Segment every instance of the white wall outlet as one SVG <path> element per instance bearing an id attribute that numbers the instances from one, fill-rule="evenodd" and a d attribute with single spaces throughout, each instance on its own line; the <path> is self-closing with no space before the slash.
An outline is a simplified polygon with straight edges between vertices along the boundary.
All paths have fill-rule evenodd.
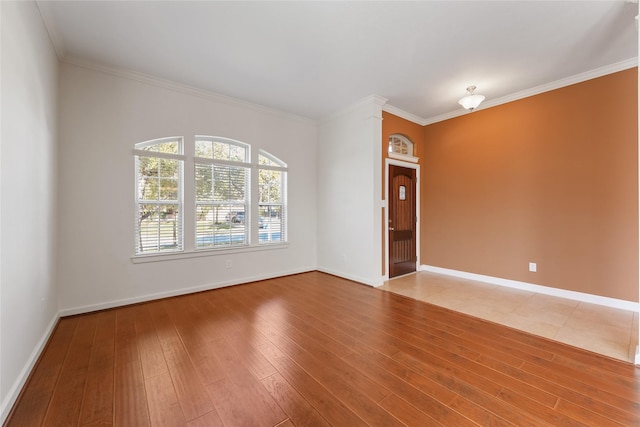
<path id="1" fill-rule="evenodd" d="M 530 262 L 529 265 L 529 271 L 532 272 L 537 272 L 537 264 L 532 262 Z"/>
<path id="2" fill-rule="evenodd" d="M 232 260 L 226 260 L 226 268 L 228 269 L 232 268 Z"/>

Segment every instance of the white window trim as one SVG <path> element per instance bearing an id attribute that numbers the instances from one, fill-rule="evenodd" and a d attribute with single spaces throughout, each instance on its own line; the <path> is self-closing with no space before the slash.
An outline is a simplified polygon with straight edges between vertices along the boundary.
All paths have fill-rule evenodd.
<path id="1" fill-rule="evenodd" d="M 268 241 L 261 243 L 259 240 L 259 231 L 256 232 L 257 244 L 262 246 L 275 245 L 288 242 L 288 175 L 289 169 L 287 164 L 275 156 L 261 149 L 257 150 L 257 156 L 252 165 L 256 170 L 256 183 L 257 185 L 259 170 L 276 171 L 283 172 L 286 178 L 282 184 L 282 199 L 281 203 L 273 203 L 273 206 L 279 206 L 282 208 L 281 215 L 284 215 L 284 220 L 281 226 L 281 235 L 284 239 L 284 242 L 272 242 Z M 262 156 L 272 161 L 272 162 L 281 164 L 281 166 L 271 165 L 262 165 L 259 161 L 260 156 Z M 255 212 L 259 216 L 258 210 L 261 204 L 258 200 L 259 195 L 257 190 L 256 193 Z M 270 203 L 266 203 L 266 205 L 271 205 Z"/>
<path id="2" fill-rule="evenodd" d="M 391 158 L 402 161 L 410 162 L 414 163 L 418 163 L 419 159 L 418 157 L 411 156 L 393 152 L 388 152 L 388 157 Z"/>
<path id="3" fill-rule="evenodd" d="M 265 243 L 258 245 L 249 245 L 220 248 L 207 248 L 198 250 L 166 253 L 157 253 L 132 256 L 131 259 L 134 264 L 176 260 L 194 258 L 226 255 L 238 253 L 245 253 L 283 249 L 287 249 L 290 244 L 289 242 L 276 242 L 274 243 Z"/>
<path id="4" fill-rule="evenodd" d="M 135 181 L 135 191 L 134 195 L 136 214 L 136 219 L 141 201 L 138 198 L 138 182 L 137 173 L 138 157 L 144 157 L 161 158 L 178 161 L 180 171 L 178 179 L 178 200 L 171 200 L 149 201 L 149 204 L 161 204 L 176 205 L 180 214 L 180 219 L 179 224 L 180 234 L 179 245 L 181 249 L 169 251 L 146 253 L 136 253 L 139 241 L 136 240 L 134 244 L 134 253 L 133 257 L 138 257 L 150 255 L 167 254 L 178 254 L 184 252 L 185 247 L 184 194 L 184 172 L 186 157 L 184 154 L 184 137 L 165 137 L 136 143 L 135 146 L 149 146 L 161 144 L 167 142 L 177 142 L 178 153 L 168 153 L 134 148 L 133 151 L 136 167 L 134 172 L 136 176 Z M 133 239 L 137 239 L 135 235 Z"/>
<path id="5" fill-rule="evenodd" d="M 418 163 L 419 159 L 412 154 L 415 152 L 415 145 L 410 139 L 405 136 L 401 134 L 396 133 L 389 136 L 389 143 L 392 138 L 397 138 L 409 147 L 410 147 L 412 155 L 387 150 L 388 156 L 389 157 L 397 160 L 410 162 L 414 163 Z M 391 143 L 387 146 L 391 149 Z"/>
<path id="6" fill-rule="evenodd" d="M 252 169 L 267 170 L 280 171 L 284 172 L 288 172 L 288 167 L 273 166 L 261 165 L 252 165 Z"/>
<path id="7" fill-rule="evenodd" d="M 195 145 L 186 143 L 184 137 L 168 137 L 137 143 L 138 146 L 145 143 L 160 143 L 164 141 L 180 140 L 179 153 L 167 153 L 133 148 L 133 155 L 173 159 L 182 161 L 181 194 L 180 203 L 182 207 L 182 250 L 138 254 L 134 253 L 130 258 L 134 264 L 143 263 L 174 260 L 260 251 L 289 248 L 287 220 L 282 231 L 285 241 L 269 242 L 260 243 L 258 227 L 250 227 L 247 234 L 249 243 L 232 246 L 197 248 L 195 244 L 195 200 L 194 189 L 184 183 L 192 182 L 194 178 L 192 169 L 196 163 L 207 164 L 213 164 L 247 168 L 253 171 L 264 170 L 282 171 L 288 174 L 289 169 L 287 165 L 275 156 L 261 149 L 256 149 L 250 144 L 228 138 L 202 135 L 194 135 L 193 142 L 199 139 L 209 139 L 247 147 L 249 155 L 246 161 L 221 160 L 195 156 Z M 251 195 L 248 201 L 248 220 L 250 224 L 253 217 L 258 218 L 258 196 L 257 185 L 258 173 L 252 173 L 249 191 Z M 260 165 L 258 161 L 260 154 L 286 166 Z M 283 208 L 288 207 L 287 195 L 288 186 L 285 180 Z M 193 218 L 193 225 L 186 221 L 187 215 Z"/>
<path id="8" fill-rule="evenodd" d="M 134 149 L 133 154 L 137 156 L 150 157 L 154 157 L 167 159 L 178 160 L 182 160 L 182 161 L 186 160 L 186 156 L 182 154 L 166 153 L 162 152 L 150 151 L 146 150 Z"/>

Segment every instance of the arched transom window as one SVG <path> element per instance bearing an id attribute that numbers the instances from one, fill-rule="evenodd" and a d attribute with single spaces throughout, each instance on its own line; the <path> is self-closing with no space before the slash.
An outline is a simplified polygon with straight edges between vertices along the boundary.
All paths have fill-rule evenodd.
<path id="1" fill-rule="evenodd" d="M 388 149 L 389 157 L 405 160 L 413 162 L 417 162 L 418 158 L 414 157 L 414 144 L 406 137 L 400 134 L 392 134 L 389 138 L 388 145 Z"/>
<path id="2" fill-rule="evenodd" d="M 398 134 L 394 134 L 389 137 L 389 147 L 388 151 L 391 153 L 395 153 L 409 156 L 413 156 L 413 143 L 407 138 L 403 136 Z"/>

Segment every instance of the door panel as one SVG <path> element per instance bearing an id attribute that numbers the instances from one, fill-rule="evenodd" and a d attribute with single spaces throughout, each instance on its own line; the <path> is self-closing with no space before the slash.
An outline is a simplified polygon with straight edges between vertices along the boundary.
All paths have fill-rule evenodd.
<path id="1" fill-rule="evenodd" d="M 414 169 L 393 165 L 389 165 L 389 241 L 389 278 L 416 271 L 416 252 L 416 173 Z"/>

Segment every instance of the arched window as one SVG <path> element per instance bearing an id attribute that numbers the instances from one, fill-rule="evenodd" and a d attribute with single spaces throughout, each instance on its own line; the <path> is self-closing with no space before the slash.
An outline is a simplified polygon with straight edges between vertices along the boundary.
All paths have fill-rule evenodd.
<path id="1" fill-rule="evenodd" d="M 136 144 L 134 149 L 136 173 L 136 255 L 145 255 L 169 252 L 191 252 L 195 250 L 216 249 L 286 242 L 287 222 L 287 164 L 275 156 L 263 150 L 252 153 L 250 144 L 222 137 L 196 135 L 193 144 L 184 149 L 182 137 L 163 138 Z M 189 238 L 185 249 L 183 229 L 195 229 L 195 236 Z M 183 182 L 185 167 L 193 173 L 193 182 Z M 185 202 L 188 214 L 183 215 Z M 183 193 L 187 200 L 183 203 Z"/>
<path id="2" fill-rule="evenodd" d="M 237 245 L 245 245 L 249 243 L 249 230 L 248 223 L 251 168 L 250 159 L 250 146 L 244 143 L 224 138 L 201 136 L 196 136 L 195 143 L 195 200 L 196 222 L 196 249 L 210 248 Z"/>
<path id="3" fill-rule="evenodd" d="M 135 178 L 136 202 L 135 253 L 140 254 L 181 251 L 183 247 L 182 224 L 183 217 L 182 186 L 184 161 L 183 150 L 183 141 L 181 137 L 157 139 L 136 144 L 134 149 L 136 174 Z"/>
<path id="4" fill-rule="evenodd" d="M 388 148 L 389 157 L 413 162 L 417 162 L 418 159 L 414 156 L 414 146 L 412 142 L 406 137 L 402 135 L 398 134 L 394 134 L 389 137 Z"/>

